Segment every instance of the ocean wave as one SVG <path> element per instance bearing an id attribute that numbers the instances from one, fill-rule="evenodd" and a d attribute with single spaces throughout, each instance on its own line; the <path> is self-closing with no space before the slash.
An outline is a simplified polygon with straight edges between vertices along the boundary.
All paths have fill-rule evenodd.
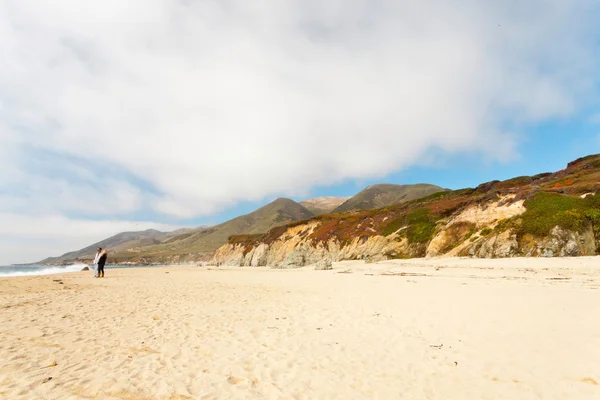
<path id="1" fill-rule="evenodd" d="M 49 275 L 54 274 L 74 272 L 78 272 L 88 265 L 86 264 L 72 264 L 74 265 L 62 266 L 12 266 L 0 268 L 0 277 L 30 276 Z"/>

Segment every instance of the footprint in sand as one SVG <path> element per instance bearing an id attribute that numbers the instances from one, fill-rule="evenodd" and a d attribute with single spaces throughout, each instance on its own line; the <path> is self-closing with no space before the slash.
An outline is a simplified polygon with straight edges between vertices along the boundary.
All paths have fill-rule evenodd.
<path id="1" fill-rule="evenodd" d="M 243 382 L 244 380 L 244 378 L 236 377 L 233 376 L 229 377 L 227 381 L 231 384 L 234 385 L 236 385 Z"/>
<path id="2" fill-rule="evenodd" d="M 598 384 L 598 382 L 594 379 L 590 377 L 585 377 L 580 380 L 582 383 L 586 383 L 588 384 L 597 386 Z"/>

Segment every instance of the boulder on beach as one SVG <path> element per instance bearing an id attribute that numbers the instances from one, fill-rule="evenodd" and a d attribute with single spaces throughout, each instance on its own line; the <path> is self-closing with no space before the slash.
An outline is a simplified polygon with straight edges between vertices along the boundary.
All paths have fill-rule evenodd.
<path id="1" fill-rule="evenodd" d="M 318 261 L 315 265 L 315 270 L 329 270 L 333 269 L 332 266 L 332 261 L 329 259 L 325 259 Z"/>
<path id="2" fill-rule="evenodd" d="M 87 266 L 86 266 L 80 271 L 88 271 L 91 269 Z"/>

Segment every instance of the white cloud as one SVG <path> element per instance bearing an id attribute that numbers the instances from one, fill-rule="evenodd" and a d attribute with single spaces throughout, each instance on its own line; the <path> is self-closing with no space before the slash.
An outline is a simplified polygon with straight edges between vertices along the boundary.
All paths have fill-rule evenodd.
<path id="1" fill-rule="evenodd" d="M 39 261 L 47 257 L 61 255 L 72 250 L 82 248 L 116 234 L 125 231 L 137 231 L 149 229 L 155 229 L 163 231 L 170 231 L 179 227 L 176 226 L 146 222 L 122 221 L 95 221 L 71 219 L 57 215 L 40 217 L 36 216 L 27 216 L 15 214 L 0 213 L 0 265 L 7 265 L 13 263 L 32 262 Z"/>
<path id="2" fill-rule="evenodd" d="M 44 193 L 59 187 L 64 197 L 47 202 L 45 211 L 128 212 L 144 206 L 178 217 L 206 215 L 241 200 L 255 200 L 277 193 L 296 193 L 314 185 L 379 176 L 412 165 L 433 149 L 449 152 L 480 152 L 500 161 L 515 156 L 516 135 L 504 131 L 502 126 L 525 124 L 570 115 L 595 94 L 597 62 L 592 40 L 598 12 L 595 0 L 515 1 L 343 1 L 291 0 L 278 2 L 141 0 L 96 2 L 20 0 L 0 2 L 0 128 L 0 138 L 15 149 L 24 143 L 117 166 L 152 184 L 160 193 L 153 196 L 125 181 L 122 176 L 103 176 L 105 196 L 81 184 L 37 173 L 23 178 L 38 189 L 22 202 L 23 207 L 38 208 Z M 18 165 L 2 159 L 0 165 L 7 170 Z M 121 193 L 121 198 L 109 200 L 113 193 Z M 0 204 L 7 207 L 8 196 Z"/>

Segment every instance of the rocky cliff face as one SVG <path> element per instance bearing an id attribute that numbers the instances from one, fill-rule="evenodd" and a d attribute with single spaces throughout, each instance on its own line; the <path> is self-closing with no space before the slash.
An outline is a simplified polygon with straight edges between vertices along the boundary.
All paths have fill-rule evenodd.
<path id="1" fill-rule="evenodd" d="M 254 247 L 249 247 L 242 244 L 227 244 L 218 249 L 210 264 L 216 265 L 249 266 L 298 267 L 315 264 L 323 260 L 337 261 L 362 259 L 373 260 L 385 259 L 400 254 L 407 254 L 412 251 L 406 240 L 399 239 L 397 235 L 385 236 L 373 236 L 366 239 L 356 238 L 347 244 L 342 244 L 333 238 L 325 242 L 314 242 L 309 237 L 319 226 L 315 223 L 308 223 L 288 229 L 282 237 L 271 244 L 261 243 Z M 420 252 L 414 248 L 414 256 L 418 256 Z"/>
<path id="2" fill-rule="evenodd" d="M 518 235 L 518 218 L 527 211 L 523 200 L 518 200 L 514 194 L 508 194 L 491 201 L 462 207 L 459 211 L 437 221 L 432 238 L 425 242 L 411 241 L 406 233 L 409 226 L 401 226 L 391 234 L 379 234 L 371 227 L 373 235 L 359 234 L 348 240 L 335 235 L 325 239 L 320 233 L 328 222 L 314 220 L 289 227 L 274 240 L 261 240 L 253 242 L 230 243 L 219 248 L 210 263 L 216 265 L 247 266 L 270 266 L 284 268 L 312 265 L 323 261 L 360 260 L 378 261 L 383 259 L 443 256 L 467 256 L 487 258 L 522 256 L 544 257 L 593 255 L 597 253 L 599 245 L 591 223 L 584 224 L 583 228 L 577 231 L 555 226 L 547 236 L 537 237 L 529 234 Z M 369 221 L 363 220 L 358 226 L 364 225 Z M 370 231 L 368 226 L 363 230 Z"/>

